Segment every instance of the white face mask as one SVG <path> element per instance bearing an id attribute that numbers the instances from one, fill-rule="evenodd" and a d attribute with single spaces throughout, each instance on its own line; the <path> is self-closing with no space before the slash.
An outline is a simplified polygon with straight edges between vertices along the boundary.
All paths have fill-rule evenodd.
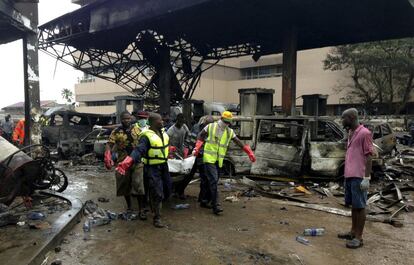
<path id="1" fill-rule="evenodd" d="M 218 122 L 221 128 L 222 127 L 223 128 L 228 127 L 228 124 L 221 120 L 218 121 L 220 122 Z"/>
<path id="2" fill-rule="evenodd" d="M 147 120 L 145 119 L 141 119 L 139 120 L 138 121 L 138 126 L 142 128 L 147 126 Z"/>

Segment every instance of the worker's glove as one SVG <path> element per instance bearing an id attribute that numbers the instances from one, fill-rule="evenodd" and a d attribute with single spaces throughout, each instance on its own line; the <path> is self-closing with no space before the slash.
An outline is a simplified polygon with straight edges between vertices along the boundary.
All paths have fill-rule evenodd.
<path id="1" fill-rule="evenodd" d="M 248 144 L 246 144 L 245 146 L 244 144 L 243 150 L 249 157 L 250 161 L 254 163 L 256 160 L 256 158 L 252 150 Z"/>
<path id="2" fill-rule="evenodd" d="M 93 128 L 93 130 L 101 130 L 104 128 L 102 126 L 98 125 L 94 125 Z"/>
<path id="3" fill-rule="evenodd" d="M 134 160 L 131 156 L 127 156 L 121 163 L 120 162 L 116 168 L 116 170 L 119 174 L 124 175 L 126 174 L 126 170 L 127 172 L 134 164 Z"/>
<path id="4" fill-rule="evenodd" d="M 177 152 L 177 148 L 174 146 L 169 146 L 169 153 L 173 153 Z"/>
<path id="5" fill-rule="evenodd" d="M 363 191 L 368 191 L 370 184 L 370 179 L 368 178 L 363 178 L 363 179 L 360 185 L 360 189 Z"/>
<path id="6" fill-rule="evenodd" d="M 197 140 L 196 144 L 193 150 L 192 155 L 196 157 L 198 156 L 202 147 L 204 143 L 205 142 L 201 140 Z"/>
<path id="7" fill-rule="evenodd" d="M 114 161 L 113 163 L 111 152 L 110 150 L 106 150 L 104 156 L 104 162 L 105 166 L 109 171 L 114 165 Z"/>

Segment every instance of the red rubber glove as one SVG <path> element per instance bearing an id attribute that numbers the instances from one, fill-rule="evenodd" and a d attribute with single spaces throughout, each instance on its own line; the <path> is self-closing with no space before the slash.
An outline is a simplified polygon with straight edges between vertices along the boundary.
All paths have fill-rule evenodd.
<path id="1" fill-rule="evenodd" d="M 197 157 L 204 143 L 205 142 L 201 140 L 197 140 L 196 144 L 193 150 L 192 155 Z"/>
<path id="2" fill-rule="evenodd" d="M 249 157 L 250 161 L 254 163 L 256 160 L 256 158 L 252 150 L 248 144 L 246 144 L 245 146 L 244 144 L 243 150 Z"/>
<path id="3" fill-rule="evenodd" d="M 178 149 L 174 146 L 169 146 L 169 153 L 175 153 L 177 150 Z"/>
<path id="4" fill-rule="evenodd" d="M 112 159 L 111 152 L 110 150 L 106 150 L 104 156 L 104 162 L 105 166 L 109 171 L 114 165 L 114 163 Z"/>
<path id="5" fill-rule="evenodd" d="M 130 169 L 134 164 L 134 159 L 132 157 L 128 156 L 121 162 L 120 162 L 116 168 L 116 170 L 119 174 L 124 175 L 126 174 L 126 171 Z"/>

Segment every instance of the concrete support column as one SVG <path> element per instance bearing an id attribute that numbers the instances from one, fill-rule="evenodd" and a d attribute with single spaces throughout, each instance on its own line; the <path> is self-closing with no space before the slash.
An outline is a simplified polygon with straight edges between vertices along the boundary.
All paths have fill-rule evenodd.
<path id="1" fill-rule="evenodd" d="M 121 122 L 121 116 L 120 118 L 121 113 L 127 110 L 127 101 L 126 97 L 122 96 L 118 96 L 120 97 L 115 97 L 116 103 L 116 120 L 117 124 L 120 124 Z"/>
<path id="2" fill-rule="evenodd" d="M 158 71 L 159 77 L 158 87 L 160 94 L 160 98 L 159 102 L 160 108 L 160 114 L 166 113 L 170 114 L 171 94 L 171 84 L 172 74 L 171 67 L 170 52 L 168 48 L 164 48 L 159 51 L 160 59 L 160 67 Z"/>
<path id="3" fill-rule="evenodd" d="M 293 26 L 287 29 L 283 37 L 283 66 L 282 89 L 282 108 L 283 112 L 287 115 L 295 115 L 296 111 L 296 85 L 297 63 L 297 32 L 296 27 Z"/>
<path id="4" fill-rule="evenodd" d="M 25 114 L 25 145 L 34 144 L 41 144 L 41 126 L 39 122 L 42 113 L 40 103 L 39 75 L 38 52 L 38 41 L 36 32 L 28 32 L 23 39 L 23 53 L 24 75 Z M 16 4 L 16 8 L 20 11 L 22 15 L 30 19 L 33 28 L 37 29 L 38 21 L 38 4 L 34 1 L 30 2 Z"/>
<path id="5" fill-rule="evenodd" d="M 191 100 L 183 100 L 182 103 L 182 113 L 183 113 L 186 125 L 190 128 L 192 127 L 192 107 L 193 101 Z"/>

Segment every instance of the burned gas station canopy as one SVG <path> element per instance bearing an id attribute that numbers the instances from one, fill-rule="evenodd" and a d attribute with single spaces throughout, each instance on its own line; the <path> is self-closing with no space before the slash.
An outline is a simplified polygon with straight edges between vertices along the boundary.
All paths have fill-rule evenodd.
<path id="1" fill-rule="evenodd" d="M 282 37 L 285 30 L 292 26 L 296 26 L 298 33 L 298 50 L 350 43 L 399 38 L 414 36 L 414 9 L 409 0 L 309 0 L 305 1 L 295 0 L 263 0 L 259 1 L 221 0 L 107 0 L 94 3 L 58 18 L 40 27 L 43 30 L 50 30 L 54 33 L 43 42 L 65 43 L 80 50 L 92 48 L 121 53 L 136 40 L 137 34 L 144 30 L 152 30 L 163 36 L 165 41 L 174 49 L 193 48 L 201 55 L 210 58 L 223 58 L 240 54 L 232 51 L 239 45 L 239 53 L 260 52 L 264 54 L 282 53 Z"/>
<path id="2" fill-rule="evenodd" d="M 408 37 L 414 36 L 414 0 L 264 0 L 258 1 L 244 0 L 101 0 L 48 22 L 41 26 L 40 48 L 54 56 L 82 70 L 118 83 L 132 89 L 131 82 L 141 86 L 154 81 L 149 78 L 145 84 L 136 77 L 144 73 L 144 69 L 155 66 L 155 72 L 159 72 L 163 48 L 180 55 L 182 72 L 179 76 L 194 74 L 194 70 L 184 62 L 196 57 L 205 60 L 215 60 L 252 54 L 255 61 L 263 55 L 286 52 L 286 46 L 293 42 L 292 50 L 300 50 L 345 44 Z M 101 73 L 112 72 L 111 78 Z M 181 95 L 173 89 L 173 95 Z M 186 80 L 197 77 L 197 73 Z M 70 57 L 73 61 L 67 60 L 66 56 Z"/>
<path id="3" fill-rule="evenodd" d="M 0 1 L 0 44 L 11 42 L 23 38 L 27 32 L 34 31 L 30 21 L 28 18 L 24 17 L 21 13 L 14 9 L 13 5 L 12 5 L 11 1 Z"/>

